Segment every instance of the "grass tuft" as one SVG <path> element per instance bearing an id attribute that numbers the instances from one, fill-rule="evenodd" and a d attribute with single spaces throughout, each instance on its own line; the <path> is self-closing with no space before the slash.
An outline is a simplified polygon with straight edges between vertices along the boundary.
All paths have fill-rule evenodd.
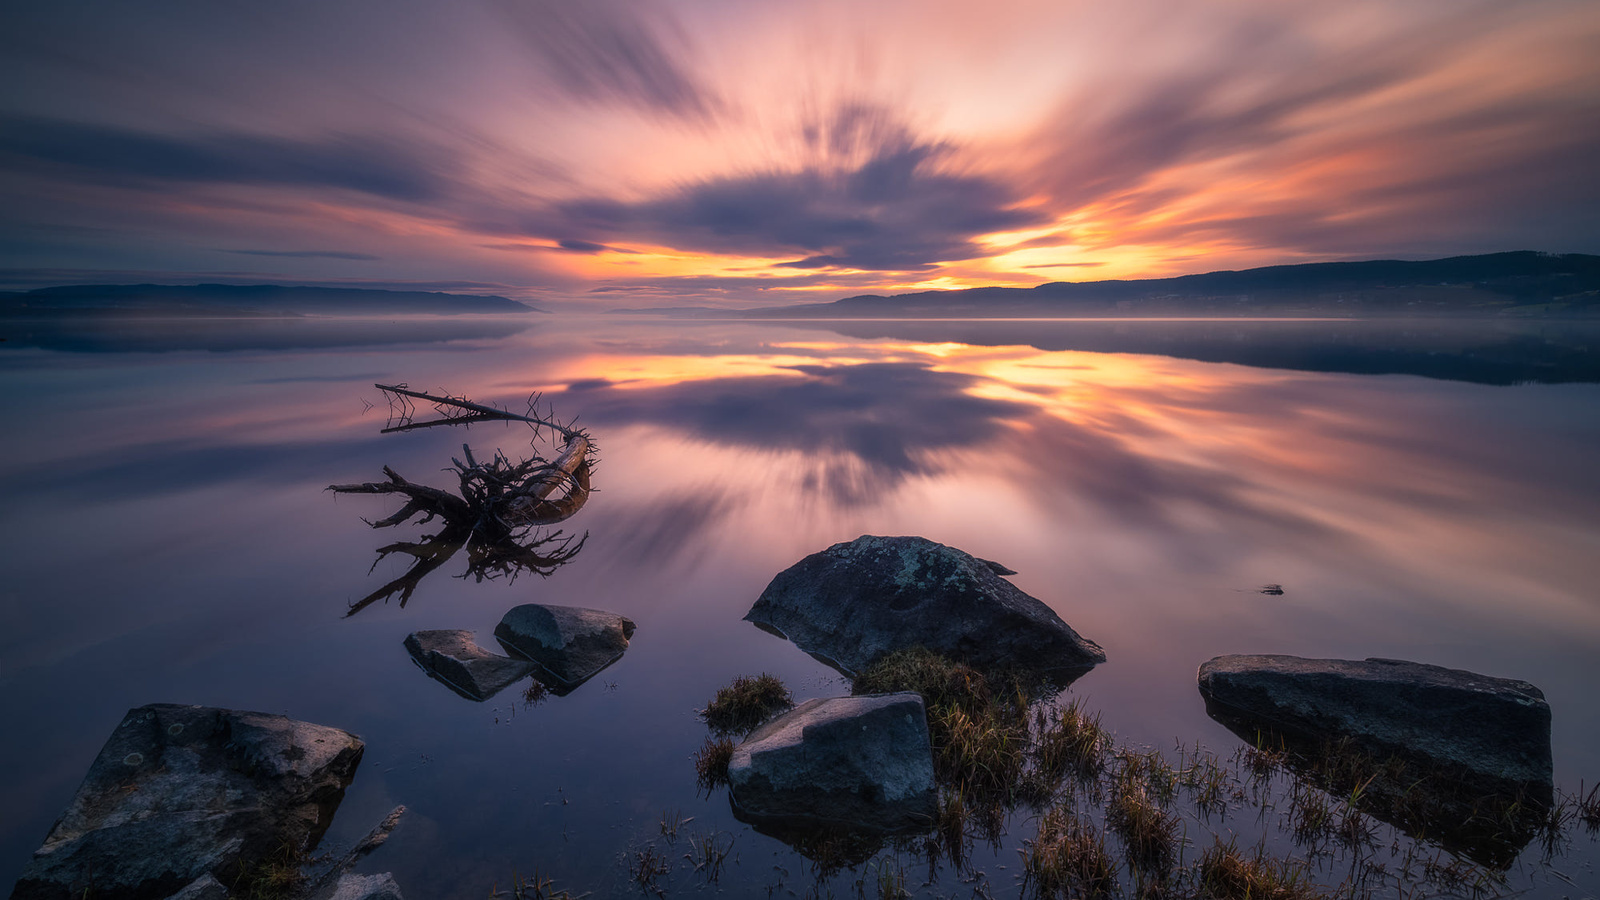
<path id="1" fill-rule="evenodd" d="M 715 696 L 699 714 L 713 732 L 724 735 L 749 733 L 776 714 L 793 706 L 792 696 L 781 680 L 770 674 L 764 673 L 758 676 L 739 676 L 729 685 L 718 690 Z"/>
<path id="2" fill-rule="evenodd" d="M 1092 782 L 1106 769 L 1112 741 L 1100 724 L 1100 715 L 1084 712 L 1079 699 L 1074 699 L 1066 708 L 1054 710 L 1039 709 L 1035 716 L 1032 758 L 1036 772 L 1048 783 L 1059 783 L 1069 776 L 1082 784 Z"/>
<path id="3" fill-rule="evenodd" d="M 511 900 L 577 900 L 568 890 L 555 890 L 553 879 L 543 876 L 536 870 L 531 878 L 525 878 L 514 872 L 510 893 Z M 496 889 L 491 891 L 490 898 L 502 897 L 506 895 Z"/>
<path id="4" fill-rule="evenodd" d="M 1105 847 L 1104 837 L 1093 826 L 1063 807 L 1057 806 L 1048 811 L 1041 820 L 1038 836 L 1034 841 L 1025 841 L 1022 851 L 1024 874 L 1024 896 L 1031 894 L 1043 900 L 1051 898 L 1079 898 L 1090 900 L 1115 897 L 1117 890 L 1117 865 Z"/>
<path id="5" fill-rule="evenodd" d="M 309 856 L 301 849 L 285 844 L 268 857 L 248 866 L 242 863 L 228 896 L 242 900 L 284 900 L 298 896 L 307 888 L 309 881 L 305 868 L 310 861 Z"/>
<path id="6" fill-rule="evenodd" d="M 735 839 L 732 835 L 724 835 L 714 832 L 691 834 L 689 838 L 690 852 L 684 855 L 693 866 L 695 873 L 708 883 L 713 884 L 718 882 L 732 849 Z"/>
<path id="7" fill-rule="evenodd" d="M 1310 882 L 1306 863 L 1290 860 L 1278 860 L 1267 858 L 1261 847 L 1251 857 L 1241 854 L 1234 843 L 1223 844 L 1220 840 L 1203 854 L 1199 864 L 1199 893 L 1205 900 L 1318 900 L 1323 896 Z"/>
<path id="8" fill-rule="evenodd" d="M 537 680 L 533 680 L 522 693 L 524 708 L 530 708 L 544 702 L 549 696 L 548 686 Z"/>
<path id="9" fill-rule="evenodd" d="M 1162 808 L 1158 800 L 1151 797 L 1149 789 L 1137 773 L 1129 774 L 1125 771 L 1111 784 L 1111 797 L 1106 808 L 1106 824 L 1122 841 L 1126 858 L 1131 868 L 1148 873 L 1163 874 L 1170 870 L 1176 857 L 1179 838 L 1179 820 Z"/>
<path id="10" fill-rule="evenodd" d="M 729 780 L 728 771 L 735 745 L 731 739 L 725 738 L 708 739 L 705 743 L 694 755 L 693 759 L 696 770 L 698 787 L 709 794 L 718 787 L 727 785 Z"/>
<path id="11" fill-rule="evenodd" d="M 1600 830 L 1600 782 L 1586 793 L 1583 789 L 1583 782 L 1580 781 L 1578 796 L 1578 818 L 1591 835 Z"/>
<path id="12" fill-rule="evenodd" d="M 670 866 L 664 856 L 651 845 L 634 851 L 628 863 L 628 871 L 630 879 L 640 890 L 662 896 L 665 892 L 658 880 L 670 872 Z"/>

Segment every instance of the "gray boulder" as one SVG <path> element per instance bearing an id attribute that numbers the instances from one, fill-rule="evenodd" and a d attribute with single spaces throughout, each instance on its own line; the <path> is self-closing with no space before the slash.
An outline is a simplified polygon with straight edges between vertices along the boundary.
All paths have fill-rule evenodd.
<path id="1" fill-rule="evenodd" d="M 490 652 L 477 645 L 472 632 L 463 630 L 432 630 L 412 633 L 405 639 L 404 644 L 414 662 L 432 677 L 468 699 L 482 702 L 510 685 L 532 674 L 537 667 L 531 662 L 513 659 Z"/>
<path id="2" fill-rule="evenodd" d="M 735 749 L 729 766 L 730 799 L 742 820 L 798 826 L 838 826 L 854 832 L 904 833 L 930 828 L 937 806 L 932 754 L 922 697 L 912 692 L 810 700 L 760 727 Z"/>
<path id="3" fill-rule="evenodd" d="M 364 752 L 361 739 L 344 731 L 269 714 L 192 706 L 156 704 L 130 710 L 106 742 L 70 803 L 26 867 L 13 892 L 13 900 L 63 900 L 91 895 L 100 900 L 139 900 L 168 897 L 210 874 L 224 881 L 286 846 L 312 846 L 325 830 Z"/>
<path id="4" fill-rule="evenodd" d="M 494 632 L 496 638 L 510 655 L 536 662 L 541 669 L 537 676 L 557 695 L 565 695 L 622 657 L 635 630 L 635 624 L 625 617 L 601 610 L 536 604 L 516 606 L 506 613 Z"/>
<path id="5" fill-rule="evenodd" d="M 1216 713 L 1246 717 L 1293 736 L 1312 739 L 1349 738 L 1375 756 L 1398 755 L 1497 782 L 1512 790 L 1532 790 L 1548 799 L 1552 777 L 1551 712 L 1541 691 L 1529 683 L 1414 662 L 1383 659 L 1329 660 L 1281 656 L 1234 655 L 1214 658 L 1199 667 L 1199 689 Z"/>
<path id="6" fill-rule="evenodd" d="M 976 667 L 1018 667 L 1039 670 L 1082 670 L 1105 660 L 1105 651 L 1070 628 L 1051 608 L 1000 577 L 998 564 L 981 560 L 959 550 L 922 538 L 864 536 L 811 555 L 775 576 L 744 619 L 788 639 L 807 652 L 852 676 L 890 652 L 920 645 Z"/>

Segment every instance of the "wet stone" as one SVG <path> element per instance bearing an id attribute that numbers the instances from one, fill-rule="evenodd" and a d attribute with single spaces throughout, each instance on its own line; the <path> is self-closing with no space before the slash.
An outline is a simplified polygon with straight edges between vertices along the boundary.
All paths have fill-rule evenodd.
<path id="1" fill-rule="evenodd" d="M 522 660 L 512 659 L 486 650 L 478 645 L 472 632 L 463 630 L 429 630 L 409 634 L 403 643 L 415 663 L 431 676 L 464 697 L 477 701 L 483 701 L 535 672 L 535 664 Z"/>
<path id="2" fill-rule="evenodd" d="M 603 610 L 536 604 L 516 606 L 506 613 L 493 634 L 508 654 L 539 664 L 537 677 L 558 695 L 568 693 L 622 657 L 635 630 L 635 624 L 625 617 Z"/>
<path id="3" fill-rule="evenodd" d="M 900 693 L 811 700 L 761 726 L 735 749 L 729 767 L 730 799 L 739 818 L 772 827 L 802 828 L 831 825 L 855 832 L 902 833 L 922 831 L 930 827 L 938 805 L 932 754 L 922 698 L 917 693 Z"/>
<path id="4" fill-rule="evenodd" d="M 813 554 L 775 576 L 744 619 L 788 639 L 807 652 L 853 676 L 890 652 L 920 646 L 979 668 L 1012 667 L 1043 671 L 1082 671 L 1106 659 L 1098 644 L 1079 636 L 1053 609 L 1000 577 L 1004 567 L 924 538 L 864 536 Z"/>
<path id="5" fill-rule="evenodd" d="M 207 874 L 224 881 L 287 846 L 314 846 L 326 828 L 360 760 L 364 746 L 359 738 L 341 730 L 263 713 L 155 703 L 131 710 L 108 738 L 71 801 L 25 869 L 12 894 L 13 900 L 64 900 L 90 895 L 101 900 L 162 900 L 192 887 L 203 892 Z"/>

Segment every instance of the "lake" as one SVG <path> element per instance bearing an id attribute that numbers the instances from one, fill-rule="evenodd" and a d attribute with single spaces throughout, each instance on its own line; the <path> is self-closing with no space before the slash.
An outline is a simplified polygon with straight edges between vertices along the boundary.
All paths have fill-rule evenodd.
<path id="1" fill-rule="evenodd" d="M 691 758 L 707 736 L 695 712 L 736 675 L 773 672 L 800 698 L 845 695 L 849 684 L 809 655 L 741 620 L 772 576 L 808 554 L 864 534 L 925 536 L 1017 570 L 1011 581 L 1053 608 L 1109 656 L 1064 695 L 1098 711 L 1121 745 L 1172 752 L 1179 741 L 1232 757 L 1241 741 L 1207 716 L 1194 682 L 1200 663 L 1228 652 L 1409 659 L 1533 682 L 1552 706 L 1556 787 L 1570 793 L 1600 780 L 1600 380 L 1595 330 L 1551 324 L 1280 322 L 726 322 L 545 317 L 6 324 L 0 354 L 5 542 L 0 660 L 0 885 L 13 882 L 127 708 L 159 701 L 277 712 L 359 733 L 368 750 L 325 843 L 348 846 L 398 803 L 410 809 L 393 839 L 360 869 L 393 872 L 410 898 L 481 898 L 536 870 L 575 894 L 635 895 L 628 862 L 649 846 L 671 861 L 667 894 L 720 890 L 735 896 L 846 894 L 899 866 L 909 888 L 929 896 L 1017 896 L 1020 844 L 1038 831 L 1034 813 L 1017 809 L 997 847 L 978 840 L 967 872 L 943 864 L 933 884 L 913 849 L 890 847 L 865 865 L 823 878 L 793 848 L 734 819 L 725 791 L 699 792 Z M 389 411 L 374 384 L 400 382 L 524 410 L 528 398 L 589 430 L 600 448 L 593 499 L 562 528 L 587 538 L 580 553 L 549 575 L 475 583 L 455 560 L 424 580 L 403 608 L 393 599 L 345 617 L 349 605 L 405 570 L 396 556 L 373 565 L 376 547 L 426 529 L 370 530 L 398 501 L 327 493 L 328 484 L 377 480 L 386 464 L 414 480 L 452 487 L 446 468 L 460 451 L 527 453 L 528 429 L 496 423 L 380 435 Z M 516 688 L 476 704 L 424 676 L 401 645 L 413 630 L 470 629 L 484 645 L 507 608 L 531 602 L 606 608 L 638 623 L 625 657 L 570 694 L 525 707 Z M 1600 892 L 1594 837 L 1578 827 L 1554 863 L 1532 844 L 1497 889 L 1553 898 Z M 1288 847 L 1267 814 L 1245 809 L 1182 821 L 1189 859 L 1221 837 Z M 692 834 L 733 842 L 727 867 L 714 885 L 683 859 Z M 1333 886 L 1346 875 L 1334 859 L 1316 877 Z M 662 819 L 693 819 L 673 841 Z"/>

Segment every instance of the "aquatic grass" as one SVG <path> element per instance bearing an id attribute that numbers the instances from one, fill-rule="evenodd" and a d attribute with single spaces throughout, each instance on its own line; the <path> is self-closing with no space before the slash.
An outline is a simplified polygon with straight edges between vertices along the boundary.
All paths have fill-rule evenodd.
<path id="1" fill-rule="evenodd" d="M 1103 836 L 1088 822 L 1064 807 L 1058 806 L 1048 811 L 1041 819 L 1037 838 L 1024 842 L 1021 851 L 1024 874 L 1023 895 L 1048 900 L 1052 898 L 1080 898 L 1090 900 L 1115 897 L 1118 889 L 1117 864 L 1107 850 Z"/>
<path id="2" fill-rule="evenodd" d="M 548 687 L 543 683 L 537 680 L 533 680 L 521 695 L 525 709 L 533 707 L 545 701 L 549 695 Z"/>
<path id="3" fill-rule="evenodd" d="M 1206 900 L 1319 900 L 1325 895 L 1311 883 L 1308 867 L 1304 862 L 1288 859 L 1274 859 L 1267 856 L 1264 847 L 1259 847 L 1250 856 L 1242 855 L 1234 842 L 1225 844 L 1219 839 L 1202 856 L 1198 866 L 1198 888 L 1200 896 Z"/>
<path id="4" fill-rule="evenodd" d="M 1177 854 L 1180 823 L 1177 817 L 1163 809 L 1158 800 L 1152 799 L 1148 787 L 1138 775 L 1124 775 L 1113 780 L 1105 814 L 1107 827 L 1121 839 L 1125 857 L 1132 870 L 1160 875 L 1170 871 Z"/>
<path id="5" fill-rule="evenodd" d="M 628 862 L 628 874 L 631 881 L 642 891 L 664 896 L 665 892 L 658 880 L 670 872 L 670 866 L 666 859 L 655 847 L 648 845 L 632 852 Z"/>
<path id="6" fill-rule="evenodd" d="M 1586 793 L 1583 789 L 1584 782 L 1580 781 L 1578 796 L 1578 818 L 1584 825 L 1589 834 L 1593 834 L 1600 830 L 1600 782 Z"/>
<path id="7" fill-rule="evenodd" d="M 1298 781 L 1291 788 L 1289 812 L 1292 836 L 1299 845 L 1317 847 L 1327 840 L 1338 827 L 1333 809 L 1322 791 Z"/>
<path id="8" fill-rule="evenodd" d="M 690 835 L 688 839 L 690 850 L 684 857 L 692 864 L 695 873 L 708 883 L 716 884 L 719 880 L 736 839 L 732 836 L 716 832 L 705 832 Z"/>
<path id="9" fill-rule="evenodd" d="M 312 860 L 302 847 L 285 843 L 266 857 L 250 864 L 240 861 L 239 870 L 229 891 L 229 896 L 243 900 L 286 900 L 297 897 L 305 891 L 310 881 L 305 869 Z"/>
<path id="10" fill-rule="evenodd" d="M 969 815 L 964 791 L 958 786 L 941 791 L 932 842 L 934 846 L 929 856 L 942 852 L 958 872 L 965 871 L 971 840 L 969 836 Z"/>
<path id="11" fill-rule="evenodd" d="M 913 895 L 907 888 L 904 868 L 896 858 L 891 866 L 890 860 L 880 860 L 876 868 L 876 878 L 874 883 L 878 900 L 909 900 Z"/>
<path id="12" fill-rule="evenodd" d="M 708 738 L 701 748 L 694 753 L 693 760 L 697 775 L 697 785 L 709 795 L 714 789 L 729 784 L 729 766 L 735 747 L 734 742 L 729 738 Z"/>
<path id="13" fill-rule="evenodd" d="M 683 827 L 694 820 L 693 816 L 685 818 L 680 811 L 673 811 L 669 812 L 663 811 L 659 825 L 660 833 L 667 841 L 670 846 L 675 843 L 680 831 Z"/>
<path id="14" fill-rule="evenodd" d="M 509 895 L 512 900 L 579 900 L 568 891 L 555 889 L 553 879 L 544 876 L 536 870 L 530 878 L 525 878 L 513 871 L 513 879 Z M 496 888 L 491 888 L 490 899 L 507 896 L 507 892 L 501 892 Z"/>
<path id="15" fill-rule="evenodd" d="M 781 680 L 767 672 L 756 676 L 739 676 L 729 685 L 718 690 L 715 696 L 699 714 L 711 730 L 722 735 L 747 734 L 778 713 L 795 705 L 792 696 Z"/>
<path id="16" fill-rule="evenodd" d="M 1177 746 L 1179 782 L 1186 791 L 1197 812 L 1203 819 L 1223 811 L 1226 807 L 1230 779 L 1227 771 L 1215 754 L 1203 750 L 1197 742 L 1192 752 L 1180 742 Z"/>
<path id="17" fill-rule="evenodd" d="M 1045 782 L 1059 783 L 1070 776 L 1082 784 L 1097 779 L 1106 768 L 1112 741 L 1101 725 L 1099 713 L 1089 714 L 1084 710 L 1080 699 L 1075 699 L 1062 709 L 1038 709 L 1035 716 L 1031 757 L 1035 770 Z"/>
<path id="18" fill-rule="evenodd" d="M 965 795 L 965 809 L 972 814 L 1015 800 L 1027 761 L 1030 742 L 1027 724 L 1028 699 L 1018 679 L 1004 673 L 992 677 L 920 646 L 890 653 L 852 679 L 852 693 L 856 695 L 909 691 L 922 695 L 927 716 L 938 781 L 948 789 L 960 789 Z"/>

